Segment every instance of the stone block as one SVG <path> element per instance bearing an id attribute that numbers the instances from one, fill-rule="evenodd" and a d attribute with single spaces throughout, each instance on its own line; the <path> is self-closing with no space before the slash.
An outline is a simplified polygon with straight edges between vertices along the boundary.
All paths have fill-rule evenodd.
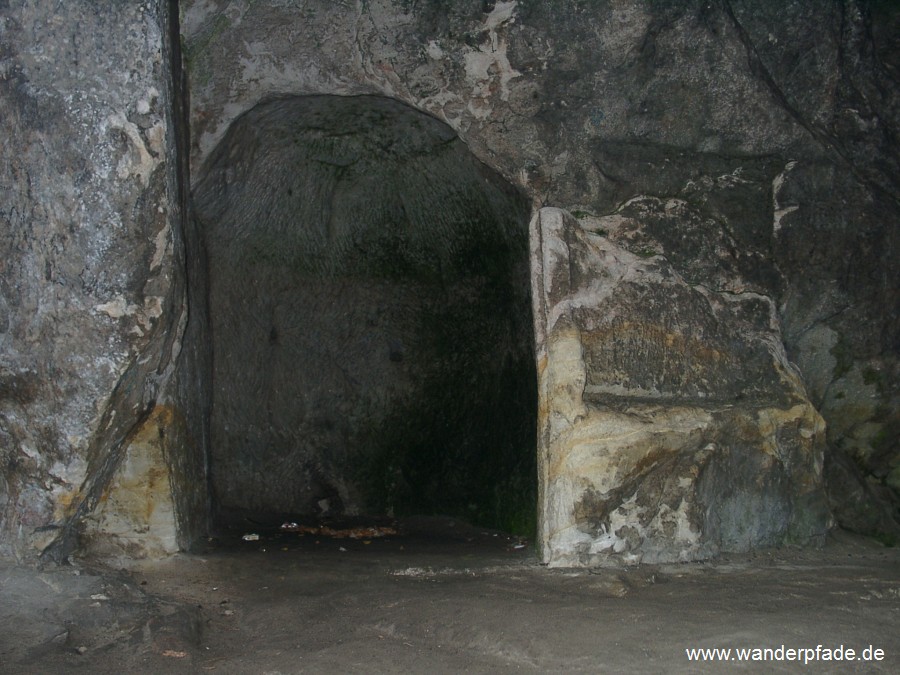
<path id="1" fill-rule="evenodd" d="M 799 378 L 782 349 L 777 325 L 744 310 L 741 300 L 687 284 L 662 257 L 643 258 L 584 228 L 564 210 L 544 208 L 532 218 L 532 251 L 540 256 L 532 277 L 539 367 L 540 536 L 544 561 L 554 566 L 681 561 L 765 546 L 822 540 L 829 521 L 821 480 L 825 429 L 823 420 L 809 402 Z M 757 311 L 772 301 L 749 292 L 747 299 Z"/>

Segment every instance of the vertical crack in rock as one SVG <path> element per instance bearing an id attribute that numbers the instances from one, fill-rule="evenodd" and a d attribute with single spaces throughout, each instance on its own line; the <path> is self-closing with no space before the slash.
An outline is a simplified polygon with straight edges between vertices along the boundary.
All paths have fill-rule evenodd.
<path id="1" fill-rule="evenodd" d="M 64 561 L 77 546 L 85 518 L 94 513 L 109 488 L 129 446 L 150 422 L 169 426 L 164 420 L 153 422 L 160 414 L 180 351 L 186 310 L 184 305 L 185 283 L 181 243 L 182 233 L 181 220 L 184 204 L 176 195 L 183 194 L 181 186 L 183 162 L 175 158 L 177 125 L 173 107 L 164 110 L 164 124 L 168 153 L 151 156 L 144 145 L 136 126 L 119 114 L 113 125 L 123 126 L 137 153 L 137 164 L 129 169 L 119 165 L 119 174 L 138 175 L 145 190 L 153 192 L 146 197 L 146 202 L 162 201 L 166 206 L 159 211 L 168 215 L 168 222 L 157 238 L 157 249 L 149 263 L 150 269 L 166 281 L 163 297 L 157 298 L 157 310 L 144 325 L 151 332 L 138 335 L 143 338 L 108 398 L 86 453 L 87 469 L 86 478 L 66 511 L 65 518 L 55 529 L 55 537 L 40 555 L 58 563 Z M 169 69 L 162 74 L 165 92 L 160 101 L 162 105 L 172 104 L 174 78 L 180 79 L 180 67 L 173 58 L 171 20 L 177 21 L 177 3 L 160 3 L 157 19 L 162 36 L 162 61 Z M 164 171 L 165 179 L 159 182 L 150 177 L 158 171 Z M 172 248 L 160 243 L 161 236 L 172 241 Z M 168 472 L 164 464 L 154 470 Z M 154 288 L 149 282 L 144 291 Z"/>

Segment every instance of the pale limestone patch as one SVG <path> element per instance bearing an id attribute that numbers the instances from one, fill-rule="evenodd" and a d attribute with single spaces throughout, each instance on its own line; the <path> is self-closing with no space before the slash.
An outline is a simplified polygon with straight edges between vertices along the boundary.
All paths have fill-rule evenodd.
<path id="1" fill-rule="evenodd" d="M 134 314 L 139 308 L 137 305 L 128 303 L 124 296 L 120 295 L 108 302 L 94 306 L 95 311 L 101 312 L 107 314 L 110 318 L 117 319 Z"/>
<path id="2" fill-rule="evenodd" d="M 442 49 L 438 43 L 434 40 L 430 40 L 426 48 L 426 52 L 431 59 L 436 60 L 440 60 L 444 58 L 444 53 Z"/>
<path id="3" fill-rule="evenodd" d="M 517 0 L 506 2 L 497 2 L 485 21 L 484 26 L 487 31 L 487 39 L 475 49 L 468 52 L 464 55 L 466 78 L 472 89 L 468 109 L 475 119 L 486 120 L 492 113 L 491 99 L 498 93 L 501 101 L 507 101 L 510 93 L 509 82 L 513 79 L 521 76 L 521 73 L 513 68 L 507 56 L 507 39 L 500 29 L 506 24 L 514 21 L 514 12 L 517 6 Z"/>
<path id="4" fill-rule="evenodd" d="M 124 113 L 118 112 L 109 116 L 106 121 L 109 128 L 121 130 L 125 135 L 129 142 L 130 151 L 125 153 L 119 161 L 117 168 L 117 176 L 123 180 L 136 175 L 140 180 L 143 187 L 148 187 L 151 174 L 161 161 L 160 157 L 154 157 L 147 148 L 136 124 L 128 120 Z"/>
<path id="5" fill-rule="evenodd" d="M 773 233 L 777 234 L 782 228 L 782 221 L 784 217 L 798 210 L 800 206 L 794 205 L 784 205 L 780 203 L 779 194 L 789 173 L 794 169 L 797 163 L 796 161 L 788 161 L 782 172 L 775 176 L 772 182 L 773 216 Z"/>
<path id="6" fill-rule="evenodd" d="M 127 302 L 124 296 L 119 295 L 109 302 L 94 306 L 94 310 L 105 314 L 112 319 L 120 319 L 124 317 L 134 317 L 137 323 L 131 328 L 130 332 L 141 337 L 151 328 L 154 320 L 163 315 L 163 298 L 159 296 L 146 296 L 142 306 Z"/>
<path id="7" fill-rule="evenodd" d="M 172 251 L 172 243 L 170 237 L 171 227 L 168 220 L 162 229 L 158 232 L 154 240 L 155 250 L 150 265 L 150 270 L 153 271 L 160 267 L 164 261 L 170 258 Z"/>
<path id="8" fill-rule="evenodd" d="M 131 558 L 154 558 L 174 554 L 178 549 L 176 538 L 175 510 L 168 470 L 163 453 L 160 430 L 170 419 L 172 411 L 158 406 L 148 420 L 136 433 L 117 472 L 94 515 L 90 518 L 88 530 L 92 549 L 102 556 L 113 557 L 122 553 Z"/>
<path id="9" fill-rule="evenodd" d="M 166 127 L 163 121 L 158 121 L 146 131 L 150 151 L 155 157 L 159 158 L 163 156 L 165 152 L 166 132 Z"/>

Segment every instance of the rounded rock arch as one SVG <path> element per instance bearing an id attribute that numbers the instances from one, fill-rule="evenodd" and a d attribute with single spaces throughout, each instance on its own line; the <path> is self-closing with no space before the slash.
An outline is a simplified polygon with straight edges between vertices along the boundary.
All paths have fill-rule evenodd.
<path id="1" fill-rule="evenodd" d="M 212 493 L 218 512 L 245 510 L 312 515 L 329 514 L 448 513 L 489 525 L 525 531 L 533 528 L 536 497 L 535 443 L 537 396 L 530 307 L 527 199 L 472 155 L 454 131 L 443 123 L 396 100 L 378 96 L 277 96 L 259 103 L 235 121 L 206 162 L 194 190 L 194 209 L 206 265 L 208 370 L 209 450 Z"/>

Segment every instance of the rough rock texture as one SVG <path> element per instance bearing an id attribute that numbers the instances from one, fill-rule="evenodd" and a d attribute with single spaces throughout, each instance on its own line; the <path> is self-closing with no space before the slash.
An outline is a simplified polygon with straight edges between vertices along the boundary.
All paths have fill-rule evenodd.
<path id="1" fill-rule="evenodd" d="M 238 117 L 271 95 L 379 95 L 394 98 L 446 122 L 478 158 L 541 206 L 565 208 L 580 224 L 561 216 L 572 260 L 590 270 L 569 289 L 590 288 L 583 313 L 571 312 L 571 325 L 548 321 L 546 373 L 571 373 L 559 384 L 588 418 L 570 421 L 572 432 L 604 424 L 648 438 L 639 448 L 615 441 L 629 460 L 612 486 L 593 479 L 573 488 L 564 513 L 543 515 L 594 529 L 587 553 L 608 543 L 625 555 L 692 556 L 812 534 L 824 521 L 817 493 L 820 427 L 809 401 L 826 422 L 824 474 L 833 513 L 844 526 L 897 539 L 900 484 L 900 312 L 898 306 L 900 207 L 898 45 L 900 14 L 891 3 L 859 0 L 609 2 L 522 0 L 369 0 L 360 2 L 185 0 L 179 5 L 190 106 L 180 88 L 177 38 L 169 34 L 168 3 L 67 2 L 0 1 L 0 552 L 21 554 L 45 549 L 59 559 L 75 545 L 75 532 L 111 486 L 131 442 L 155 428 L 169 473 L 179 546 L 203 536 L 207 509 L 205 463 L 210 447 L 210 371 L 205 250 L 196 221 L 182 221 L 192 167 L 196 175 Z M 662 454 L 646 455 L 656 431 L 648 412 L 673 424 Z M 624 282 L 605 278 L 600 251 L 623 262 Z M 777 520 L 764 526 L 745 512 L 751 503 Z M 658 303 L 658 317 L 642 314 L 644 301 Z M 619 461 L 606 445 L 593 456 Z M 540 456 L 546 491 L 550 465 Z M 640 501 L 662 495 L 658 508 Z M 571 542 L 576 558 L 586 543 Z"/>
<path id="2" fill-rule="evenodd" d="M 160 557 L 178 552 L 178 535 L 172 485 L 165 456 L 163 442 L 165 431 L 173 426 L 171 409 L 158 405 L 153 412 L 131 436 L 123 458 L 108 487 L 104 492 L 96 512 L 86 517 L 88 537 L 86 547 L 93 554 L 106 558 L 125 556 L 130 558 Z"/>
<path id="3" fill-rule="evenodd" d="M 211 367 L 210 467 L 217 508 L 300 515 L 330 515 L 439 513 L 470 517 L 481 524 L 507 528 L 534 520 L 536 395 L 529 293 L 528 205 L 524 198 L 475 158 L 444 123 L 385 97 L 282 97 L 259 105 L 240 118 L 214 153 L 193 194 L 208 262 Z"/>
<path id="4" fill-rule="evenodd" d="M 177 346 L 178 287 L 175 277 L 171 162 L 171 118 L 165 38 L 165 3 L 76 2 L 57 4 L 27 1 L 0 4 L 0 232 L 0 541 L 0 553 L 29 556 L 55 542 L 47 552 L 63 558 L 74 545 L 75 526 L 97 505 L 118 466 L 134 429 L 151 413 Z"/>
<path id="5" fill-rule="evenodd" d="M 655 562 L 703 558 L 717 553 L 791 542 L 807 543 L 824 537 L 828 514 L 821 483 L 824 422 L 806 398 L 804 388 L 781 344 L 776 310 L 771 300 L 755 293 L 717 293 L 682 279 L 663 256 L 638 257 L 617 244 L 628 237 L 627 219 L 618 214 L 581 223 L 564 211 L 544 207 L 533 220 L 534 295 L 540 379 L 541 531 L 545 560 L 552 565 L 597 565 L 615 553 L 630 562 Z"/>
<path id="6" fill-rule="evenodd" d="M 615 231 L 615 246 L 642 259 L 663 259 L 669 274 L 682 280 L 626 288 L 612 305 L 620 318 L 607 320 L 583 347 L 589 374 L 583 396 L 649 396 L 653 406 L 723 405 L 743 395 L 744 413 L 779 410 L 777 427 L 793 427 L 802 470 L 782 474 L 768 490 L 782 523 L 745 539 L 756 544 L 777 540 L 803 518 L 788 508 L 792 498 L 816 493 L 821 427 L 788 363 L 799 364 L 809 399 L 826 420 L 828 489 L 838 520 L 859 530 L 897 533 L 897 467 L 898 225 L 896 13 L 885 3 L 827 2 L 510 2 L 375 1 L 362 3 L 291 3 L 185 2 L 182 15 L 191 92 L 192 164 L 199 167 L 237 116 L 271 93 L 381 94 L 397 98 L 448 122 L 478 157 L 524 188 L 536 204 L 564 207 L 596 230 Z M 746 447 L 765 447 L 767 432 L 729 416 L 688 424 L 721 445 L 731 432 Z M 644 299 L 656 301 L 665 313 L 655 335 L 640 335 L 624 314 Z M 692 324 L 672 344 L 688 361 L 667 362 L 665 350 L 645 350 L 645 340 L 662 340 L 681 317 Z M 757 460 L 736 460 L 743 477 L 771 475 Z M 825 524 L 818 497 L 809 499 L 810 533 Z"/>

